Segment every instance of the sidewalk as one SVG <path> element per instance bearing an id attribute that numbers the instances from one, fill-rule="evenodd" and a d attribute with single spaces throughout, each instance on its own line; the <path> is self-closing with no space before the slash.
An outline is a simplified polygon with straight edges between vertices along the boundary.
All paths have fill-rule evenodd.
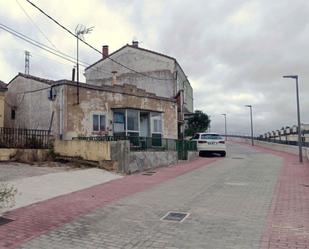
<path id="1" fill-rule="evenodd" d="M 266 151 L 284 158 L 284 165 L 278 180 L 273 199 L 272 205 L 268 217 L 267 228 L 262 238 L 261 249 L 289 248 L 294 249 L 302 249 L 309 248 L 309 163 L 305 161 L 302 165 L 298 161 L 298 156 L 286 153 L 265 149 L 261 147 L 258 147 L 259 150 Z"/>
<path id="2" fill-rule="evenodd" d="M 28 206 L 14 210 L 6 214 L 5 217 L 14 220 L 14 221 L 0 227 L 0 248 L 15 248 L 22 243 L 54 229 L 79 217 L 115 201 L 138 192 L 143 191 L 168 180 L 209 164 L 219 159 L 216 158 L 202 158 L 191 162 L 187 162 L 164 168 L 157 169 L 155 174 L 150 177 L 142 174 L 131 175 L 89 188 L 55 198 Z"/>
<path id="3" fill-rule="evenodd" d="M 115 179 L 122 178 L 122 176 L 104 170 L 92 168 L 93 169 L 79 169 L 71 170 L 64 172 L 51 173 L 43 175 L 28 177 L 21 178 L 8 181 L 5 182 L 16 188 L 18 192 L 15 198 L 15 204 L 13 207 L 2 210 L 0 214 L 10 210 L 12 210 L 42 201 L 83 189 L 87 188 L 110 181 Z"/>

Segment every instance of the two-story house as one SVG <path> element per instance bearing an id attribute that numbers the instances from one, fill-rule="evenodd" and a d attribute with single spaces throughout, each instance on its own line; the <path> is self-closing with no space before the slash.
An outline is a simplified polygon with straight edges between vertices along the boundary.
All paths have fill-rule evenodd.
<path id="1" fill-rule="evenodd" d="M 85 69 L 86 83 L 90 85 L 103 86 L 110 85 L 108 86 L 128 84 L 134 85 L 138 88 L 154 94 L 159 97 L 167 98 L 176 100 L 177 104 L 177 123 L 178 137 L 183 137 L 185 116 L 189 114 L 193 113 L 193 91 L 189 81 L 183 70 L 175 58 L 159 53 L 139 47 L 137 41 L 133 41 L 132 45 L 125 45 L 113 53 L 109 54 L 108 46 L 103 46 L 102 51 L 102 58 Z M 140 113 L 141 135 L 147 135 L 147 125 L 149 117 L 145 114 Z M 116 115 L 114 121 L 124 119 L 122 114 L 121 118 Z"/>

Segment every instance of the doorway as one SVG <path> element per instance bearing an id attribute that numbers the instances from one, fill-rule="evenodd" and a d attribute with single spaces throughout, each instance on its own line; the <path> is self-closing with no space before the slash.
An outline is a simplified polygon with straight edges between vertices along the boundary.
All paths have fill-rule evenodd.
<path id="1" fill-rule="evenodd" d="M 150 135 L 150 125 L 149 112 L 140 112 L 140 136 L 143 137 L 149 137 Z"/>

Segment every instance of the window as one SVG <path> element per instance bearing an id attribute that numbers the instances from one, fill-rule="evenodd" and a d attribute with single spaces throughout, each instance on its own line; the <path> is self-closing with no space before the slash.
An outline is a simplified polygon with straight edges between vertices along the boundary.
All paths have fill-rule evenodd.
<path id="1" fill-rule="evenodd" d="M 124 113 L 120 112 L 115 112 L 114 115 L 114 123 L 118 123 L 123 124 L 125 123 L 125 117 Z"/>
<path id="2" fill-rule="evenodd" d="M 105 131 L 106 129 L 106 117 L 105 115 L 93 114 L 93 131 Z"/>
<path id="3" fill-rule="evenodd" d="M 115 112 L 114 111 L 113 118 L 113 122 L 114 132 L 117 133 L 124 133 L 125 131 L 125 110 L 120 110 Z"/>
<path id="4" fill-rule="evenodd" d="M 199 134 L 195 134 L 192 138 L 193 139 L 199 139 Z"/>
<path id="5" fill-rule="evenodd" d="M 162 133 L 162 117 L 161 113 L 153 113 L 151 114 L 152 126 L 152 133 Z"/>
<path id="6" fill-rule="evenodd" d="M 201 139 L 222 139 L 222 137 L 220 135 L 216 134 L 202 134 L 201 137 Z"/>
<path id="7" fill-rule="evenodd" d="M 128 109 L 127 112 L 127 130 L 134 131 L 139 131 L 139 112 L 136 110 L 132 110 Z"/>
<path id="8" fill-rule="evenodd" d="M 14 120 L 15 120 L 16 113 L 15 109 L 11 109 L 11 119 Z"/>

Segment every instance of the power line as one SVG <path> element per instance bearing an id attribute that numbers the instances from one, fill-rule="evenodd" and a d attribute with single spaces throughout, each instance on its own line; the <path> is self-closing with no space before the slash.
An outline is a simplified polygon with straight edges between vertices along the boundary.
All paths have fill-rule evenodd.
<path id="1" fill-rule="evenodd" d="M 58 50 L 56 50 L 31 38 L 9 27 L 1 23 L 0 24 L 0 28 L 1 28 L 11 34 L 31 44 L 48 52 L 59 57 L 68 61 L 74 64 L 76 59 Z M 79 64 L 83 67 L 87 67 L 91 64 L 81 61 L 82 64 Z M 106 73 L 112 74 L 112 73 L 102 69 L 95 69 L 93 70 L 100 71 Z M 60 55 L 56 53 L 60 53 L 62 55 Z M 69 58 L 62 57 L 65 56 Z"/>
<path id="2" fill-rule="evenodd" d="M 16 0 L 16 2 L 25 15 L 26 15 L 31 22 L 39 31 L 52 46 L 56 49 L 57 49 L 57 48 L 45 34 L 39 26 L 38 26 L 27 12 L 19 2 L 20 1 Z"/>
<path id="3" fill-rule="evenodd" d="M 75 64 L 75 58 L 68 55 L 60 51 L 54 49 L 33 39 L 17 31 L 16 31 L 1 23 L 0 24 L 0 28 L 17 37 L 31 44 L 44 50 L 61 58 L 71 62 Z M 87 64 L 83 63 L 86 68 Z"/>
<path id="4" fill-rule="evenodd" d="M 59 22 L 49 15 L 43 10 L 29 0 L 26 0 L 26 1 L 38 10 L 44 15 L 47 17 L 63 29 L 73 36 L 78 39 L 86 45 L 102 55 L 102 52 L 91 45 L 85 41 L 81 39 L 71 31 L 63 25 L 59 23 Z M 111 58 L 112 57 L 106 57 L 115 63 L 131 71 L 144 76 L 150 78 L 157 80 L 175 80 L 172 78 L 165 79 L 152 76 L 146 74 L 141 72 L 139 72 L 117 61 Z"/>

